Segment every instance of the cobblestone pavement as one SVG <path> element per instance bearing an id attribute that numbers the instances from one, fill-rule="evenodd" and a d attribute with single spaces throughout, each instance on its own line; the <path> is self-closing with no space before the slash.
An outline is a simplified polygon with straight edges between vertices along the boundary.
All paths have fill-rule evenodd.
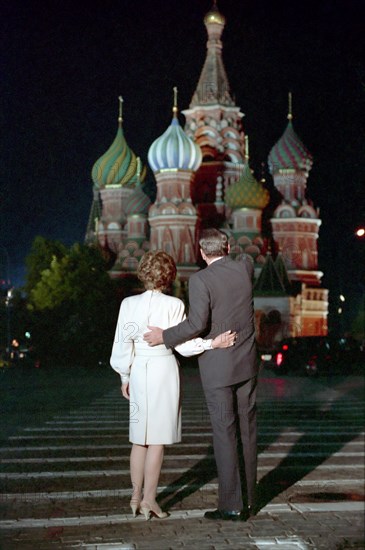
<path id="1" fill-rule="evenodd" d="M 265 371 L 261 373 L 259 385 L 259 462 L 257 495 L 258 513 L 247 522 L 211 522 L 203 518 L 205 510 L 216 508 L 217 483 L 214 459 L 212 453 L 210 424 L 196 368 L 184 368 L 183 373 L 183 442 L 167 448 L 159 487 L 159 503 L 171 515 L 165 520 L 152 519 L 147 522 L 140 516 L 132 519 L 128 505 L 130 494 L 129 480 L 128 405 L 121 397 L 117 383 L 103 396 L 81 407 L 60 413 L 39 424 L 25 427 L 16 435 L 10 436 L 0 450 L 1 507 L 0 546 L 2 550 L 41 550 L 57 548 L 75 548 L 105 550 L 234 549 L 284 550 L 305 549 L 341 550 L 364 547 L 364 452 L 363 377 L 339 377 L 331 379 L 278 378 Z"/>

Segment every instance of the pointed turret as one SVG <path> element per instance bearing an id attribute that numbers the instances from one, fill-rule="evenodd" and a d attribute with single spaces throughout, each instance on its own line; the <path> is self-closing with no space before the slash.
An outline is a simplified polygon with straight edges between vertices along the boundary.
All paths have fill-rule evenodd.
<path id="1" fill-rule="evenodd" d="M 230 213 L 229 223 L 232 228 L 232 240 L 231 244 L 232 256 L 243 252 L 248 253 L 260 264 L 264 262 L 264 258 L 261 253 L 263 245 L 263 240 L 261 236 L 261 225 L 262 211 L 268 203 L 270 198 L 269 193 L 255 178 L 250 168 L 249 161 L 249 146 L 248 137 L 246 134 L 245 139 L 245 163 L 242 174 L 237 182 L 233 183 L 226 189 L 225 200 L 227 207 L 227 214 Z"/>
<path id="2" fill-rule="evenodd" d="M 268 163 L 269 169 L 272 175 L 288 170 L 303 171 L 307 177 L 313 163 L 312 155 L 311 154 L 302 142 L 294 130 L 292 120 L 293 120 L 292 107 L 292 96 L 289 92 L 289 111 L 287 116 L 288 120 L 287 128 L 281 137 L 271 150 L 268 159 Z"/>
<path id="3" fill-rule="evenodd" d="M 177 89 L 175 86 L 174 91 L 174 99 L 173 116 L 171 124 L 163 134 L 153 142 L 148 152 L 148 159 L 151 169 L 155 172 L 170 170 L 179 170 L 196 171 L 200 166 L 202 159 L 202 155 L 200 147 L 190 138 L 185 134 L 179 123 L 178 117 L 177 98 Z"/>
<path id="4" fill-rule="evenodd" d="M 147 240 L 147 215 L 151 202 L 149 197 L 144 193 L 141 182 L 141 162 L 138 156 L 137 161 L 136 186 L 126 200 L 124 210 L 127 220 L 126 229 L 122 244 L 120 245 L 117 259 L 111 271 L 112 277 L 119 277 L 123 276 L 127 273 L 136 273 L 139 261 L 142 256 L 149 248 L 149 244 Z"/>
<path id="5" fill-rule="evenodd" d="M 206 27 L 208 36 L 206 60 L 200 75 L 199 81 L 190 104 L 190 109 L 198 105 L 229 105 L 234 106 L 234 102 L 230 94 L 230 89 L 228 80 L 222 58 L 222 44 L 221 37 L 226 22 L 224 17 L 219 11 L 215 1 L 212 8 L 204 18 L 204 23 Z"/>
<path id="6" fill-rule="evenodd" d="M 282 252 L 290 281 L 296 280 L 304 283 L 318 285 L 323 272 L 318 271 L 317 246 L 318 233 L 321 222 L 318 216 L 318 212 L 306 195 L 306 184 L 309 171 L 312 165 L 312 156 L 294 131 L 292 124 L 292 98 L 289 92 L 289 102 L 288 125 L 283 135 L 271 150 L 268 160 L 269 167 L 276 187 L 282 195 L 282 201 L 275 210 L 271 221 L 273 236 L 278 247 Z"/>
<path id="7" fill-rule="evenodd" d="M 119 107 L 118 126 L 117 133 L 113 142 L 106 152 L 95 162 L 92 171 L 92 178 L 95 186 L 99 188 L 111 186 L 117 186 L 134 187 L 136 183 L 137 167 L 137 157 L 129 147 L 125 139 L 122 124 L 123 120 L 122 115 L 122 110 L 123 100 L 121 96 L 119 98 Z M 141 181 L 145 179 L 146 170 L 144 166 L 141 175 Z"/>
<path id="8" fill-rule="evenodd" d="M 123 118 L 122 114 L 123 99 L 119 95 L 119 109 L 117 133 L 113 142 L 106 152 L 95 162 L 92 171 L 92 178 L 96 189 L 100 190 L 100 197 L 102 205 L 102 211 L 95 229 L 101 247 L 109 249 L 117 255 L 127 234 L 125 227 L 127 219 L 125 208 L 136 185 L 144 180 L 146 173 L 146 167 L 141 168 L 134 153 L 127 144 L 122 127 Z"/>
<path id="9" fill-rule="evenodd" d="M 206 226 L 218 226 L 222 221 L 221 206 L 215 207 L 216 200 L 217 180 L 221 178 L 223 197 L 228 186 L 239 179 L 244 161 L 244 133 L 242 123 L 243 114 L 235 104 L 230 88 L 223 61 L 222 50 L 223 46 L 221 38 L 225 25 L 225 18 L 218 9 L 215 1 L 212 8 L 206 15 L 204 21 L 208 36 L 206 56 L 199 80 L 192 98 L 189 109 L 182 111 L 186 118 L 185 131 L 202 149 L 203 161 L 197 173 L 194 186 L 192 190 L 192 199 L 198 209 L 200 218 Z"/>
<path id="10" fill-rule="evenodd" d="M 250 168 L 248 161 L 248 153 L 246 156 L 246 163 L 243 169 L 242 175 L 238 181 L 234 183 L 227 189 L 225 198 L 227 206 L 228 206 L 234 210 L 240 208 L 248 208 L 261 210 L 266 207 L 270 199 L 269 191 L 263 187 L 262 184 L 257 181 Z M 248 149 L 248 136 L 246 136 L 246 152 Z"/>
<path id="11" fill-rule="evenodd" d="M 202 157 L 200 148 L 194 141 L 185 134 L 178 121 L 177 89 L 175 86 L 174 93 L 173 118 L 170 126 L 151 146 L 148 153 L 148 160 L 157 180 L 157 193 L 156 200 L 149 210 L 149 221 L 151 228 L 151 250 L 161 249 L 172 255 L 177 264 L 178 272 L 181 279 L 187 278 L 190 273 L 196 270 L 196 262 L 195 239 L 197 215 L 191 199 L 191 187 L 195 174 L 201 163 Z"/>
<path id="12" fill-rule="evenodd" d="M 294 130 L 292 120 L 293 120 L 292 107 L 292 96 L 289 92 L 289 101 L 288 124 L 285 131 L 281 137 L 271 150 L 268 157 L 268 164 L 270 172 L 273 177 L 275 186 L 282 195 L 285 201 L 294 202 L 299 205 L 305 200 L 305 192 L 308 175 L 313 163 L 312 155 L 305 146 Z"/>
<path id="13" fill-rule="evenodd" d="M 254 285 L 254 291 L 255 295 L 259 295 L 268 294 L 271 296 L 275 296 L 280 295 L 282 296 L 287 294 L 286 290 L 276 269 L 274 262 L 270 253 L 267 253 L 265 262 L 263 266 L 260 274 Z"/>

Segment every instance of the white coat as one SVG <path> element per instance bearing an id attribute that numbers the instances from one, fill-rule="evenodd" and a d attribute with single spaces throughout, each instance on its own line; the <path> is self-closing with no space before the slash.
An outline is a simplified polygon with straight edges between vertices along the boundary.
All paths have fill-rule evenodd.
<path id="1" fill-rule="evenodd" d="M 180 381 L 178 364 L 175 355 L 163 345 L 151 347 L 143 340 L 143 334 L 148 331 L 148 326 L 157 326 L 165 329 L 176 325 L 185 319 L 185 305 L 180 299 L 150 290 L 138 295 L 125 298 L 121 304 L 110 362 L 113 369 L 120 374 L 122 383 L 129 382 L 130 405 L 129 428 L 129 438 L 131 442 L 142 445 L 157 444 L 171 444 L 181 441 L 181 410 Z M 182 355 L 189 356 L 200 354 L 206 349 L 211 349 L 211 340 L 196 338 L 174 348 Z"/>

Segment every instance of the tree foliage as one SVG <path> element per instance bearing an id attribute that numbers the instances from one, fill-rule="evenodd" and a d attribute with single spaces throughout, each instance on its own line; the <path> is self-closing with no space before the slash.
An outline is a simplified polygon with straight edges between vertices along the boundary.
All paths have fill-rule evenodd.
<path id="1" fill-rule="evenodd" d="M 37 236 L 34 240 L 29 254 L 26 259 L 26 282 L 24 288 L 28 294 L 33 289 L 40 279 L 43 271 L 49 267 L 53 257 L 60 258 L 66 254 L 67 249 L 61 242 L 49 240 L 41 236 Z"/>
<path id="2" fill-rule="evenodd" d="M 32 270 L 27 278 L 28 296 L 28 308 L 32 313 L 34 343 L 43 361 L 70 364 L 96 364 L 109 358 L 119 305 L 115 284 L 108 275 L 105 261 L 98 248 L 77 244 L 68 249 L 38 238 L 26 263 Z"/>

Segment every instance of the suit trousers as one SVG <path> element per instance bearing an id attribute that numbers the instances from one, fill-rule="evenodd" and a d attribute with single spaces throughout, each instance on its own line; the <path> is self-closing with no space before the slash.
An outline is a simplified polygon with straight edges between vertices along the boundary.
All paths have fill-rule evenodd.
<path id="1" fill-rule="evenodd" d="M 214 453 L 218 474 L 218 510 L 242 510 L 243 505 L 238 442 L 238 433 L 241 439 L 244 460 L 247 502 L 253 505 L 257 474 L 257 421 L 256 408 L 257 376 L 243 382 L 225 387 L 213 388 L 204 388 L 204 390 L 212 426 Z"/>

